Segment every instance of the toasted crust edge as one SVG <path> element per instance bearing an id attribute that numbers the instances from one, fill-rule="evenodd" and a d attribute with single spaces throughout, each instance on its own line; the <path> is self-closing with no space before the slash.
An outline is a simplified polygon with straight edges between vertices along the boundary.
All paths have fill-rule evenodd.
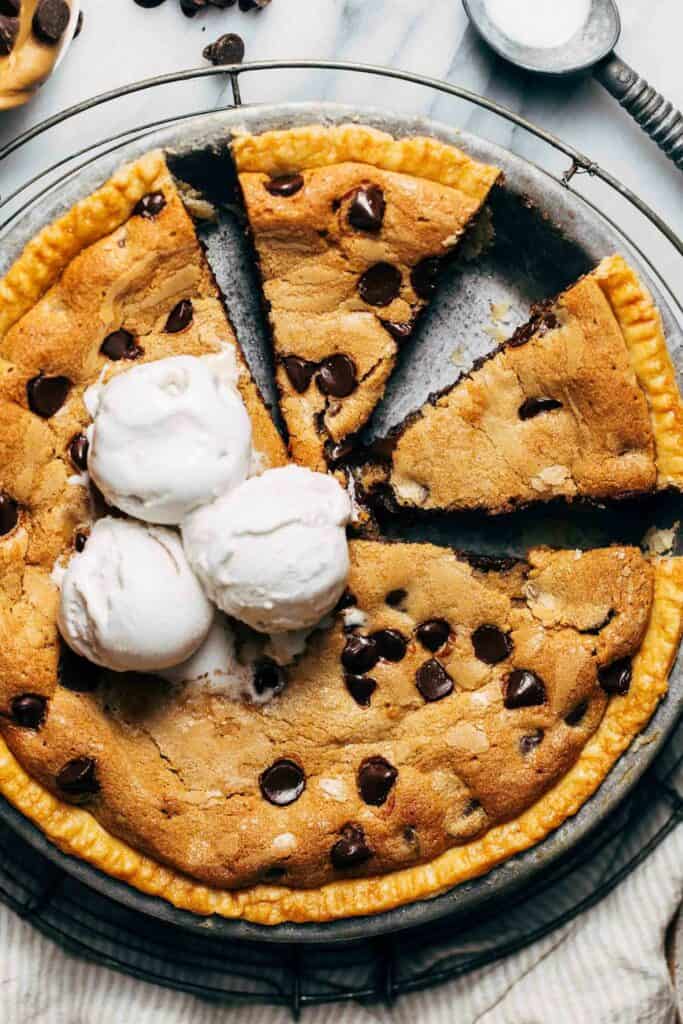
<path id="1" fill-rule="evenodd" d="M 662 558 L 655 563 L 655 589 L 650 624 L 639 653 L 634 660 L 632 683 L 628 695 L 612 697 L 600 725 L 571 770 L 540 800 L 517 819 L 495 827 L 479 839 L 450 850 L 433 861 L 384 876 L 334 882 L 315 890 L 295 890 L 261 885 L 235 892 L 209 888 L 161 865 L 110 835 L 87 811 L 58 800 L 25 772 L 0 738 L 0 793 L 49 837 L 62 850 L 152 896 L 162 897 L 177 907 L 202 915 L 216 914 L 271 926 L 287 921 L 316 922 L 382 912 L 416 900 L 432 897 L 466 880 L 484 874 L 494 866 L 536 844 L 575 813 L 598 788 L 605 776 L 650 718 L 668 687 L 668 678 L 683 631 L 683 558 Z"/>

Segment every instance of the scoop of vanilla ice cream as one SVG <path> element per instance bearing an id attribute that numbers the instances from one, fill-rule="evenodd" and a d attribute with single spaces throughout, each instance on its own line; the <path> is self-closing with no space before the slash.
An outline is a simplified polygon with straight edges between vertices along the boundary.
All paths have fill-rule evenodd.
<path id="1" fill-rule="evenodd" d="M 332 609 L 343 591 L 349 571 L 349 559 L 345 528 L 351 516 L 350 498 L 333 477 L 293 465 L 268 471 L 245 482 L 233 491 L 191 514 L 181 526 L 186 555 L 212 600 L 228 614 L 267 634 L 310 628 Z"/>
<path id="2" fill-rule="evenodd" d="M 235 487 L 247 477 L 251 455 L 251 423 L 245 406 L 225 367 L 225 359 L 177 356 L 145 364 L 117 375 L 99 391 L 90 436 L 88 467 L 92 478 L 110 504 L 144 521 L 169 525 L 178 524 L 190 511 Z"/>
<path id="3" fill-rule="evenodd" d="M 171 530 L 122 519 L 104 518 L 95 523 L 83 551 L 73 555 L 62 577 L 58 624 L 62 637 L 72 649 L 92 662 L 115 671 L 153 672 L 181 663 L 190 657 L 202 644 L 212 624 L 213 609 L 186 559 L 179 535 Z"/>

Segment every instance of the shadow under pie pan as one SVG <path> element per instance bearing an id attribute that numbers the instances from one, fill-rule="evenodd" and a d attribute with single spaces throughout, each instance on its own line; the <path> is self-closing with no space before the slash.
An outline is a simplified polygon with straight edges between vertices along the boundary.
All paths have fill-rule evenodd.
<path id="1" fill-rule="evenodd" d="M 275 400 L 271 361 L 256 279 L 245 237 L 244 226 L 234 208 L 234 176 L 226 145 L 231 130 L 244 128 L 256 132 L 305 124 L 356 121 L 402 136 L 425 133 L 463 148 L 469 155 L 502 168 L 506 180 L 490 197 L 495 239 L 475 258 L 457 260 L 411 344 L 403 352 L 384 399 L 366 431 L 367 440 L 380 437 L 494 346 L 491 334 L 491 304 L 505 305 L 507 334 L 527 318 L 531 304 L 554 296 L 612 252 L 623 252 L 650 288 L 662 314 L 669 350 L 680 378 L 683 367 L 683 332 L 664 296 L 624 237 L 584 202 L 543 171 L 491 143 L 424 119 L 336 105 L 307 103 L 243 108 L 204 116 L 153 133 L 97 158 L 35 200 L 0 237 L 0 274 L 5 272 L 36 232 L 102 183 L 119 165 L 157 146 L 165 149 L 174 176 L 204 193 L 218 209 L 217 221 L 200 223 L 198 230 L 255 377 L 269 403 Z M 114 900 L 166 923 L 226 937 L 285 943 L 350 941 L 423 925 L 449 915 L 472 914 L 485 903 L 524 884 L 554 860 L 567 853 L 612 812 L 650 764 L 678 719 L 683 700 L 683 670 L 680 653 L 669 678 L 669 691 L 643 733 L 622 756 L 595 794 L 577 813 L 541 843 L 479 877 L 435 897 L 372 916 L 342 919 L 320 924 L 284 924 L 268 927 L 241 920 L 198 916 L 135 889 L 58 850 L 26 817 L 0 799 L 0 818 L 67 873 Z M 460 550 L 519 557 L 533 544 L 588 548 L 613 542 L 639 543 L 650 525 L 665 527 L 683 516 L 683 500 L 663 494 L 658 500 L 593 508 L 556 506 L 488 521 L 474 517 L 440 517 L 404 525 L 409 539 L 433 540 Z M 401 537 L 401 523 L 389 531 Z"/>

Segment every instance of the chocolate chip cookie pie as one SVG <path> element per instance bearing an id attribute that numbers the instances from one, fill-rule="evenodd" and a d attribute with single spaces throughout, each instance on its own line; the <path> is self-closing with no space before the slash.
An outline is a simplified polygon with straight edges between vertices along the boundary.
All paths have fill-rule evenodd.
<path id="1" fill-rule="evenodd" d="M 147 675 L 97 666 L 59 639 L 63 567 L 86 555 L 104 521 L 112 537 L 144 526 L 107 505 L 88 474 L 101 394 L 139 366 L 179 356 L 223 360 L 248 412 L 255 456 L 243 489 L 286 472 L 291 489 L 307 472 L 289 465 L 287 450 L 251 377 L 183 201 L 162 154 L 154 151 L 122 171 L 34 239 L 0 284 L 0 792 L 68 853 L 181 908 L 272 925 L 375 913 L 445 891 L 534 845 L 578 811 L 650 718 L 664 694 L 683 628 L 683 560 L 616 546 L 587 551 L 534 548 L 525 560 L 465 558 L 447 547 L 363 537 L 349 540 L 347 586 L 331 613 L 303 632 L 286 632 L 287 655 L 243 614 L 241 624 L 216 612 L 204 645 L 216 638 L 221 664 L 210 666 L 199 647 L 191 669 Z M 357 126 L 236 139 L 235 154 L 272 312 L 279 377 L 292 454 L 314 467 L 328 466 L 325 444 L 341 441 L 365 420 L 393 364 L 396 341 L 429 296 L 414 283 L 458 239 L 498 174 L 429 139 L 398 143 Z M 418 483 L 439 507 L 502 509 L 556 491 L 607 497 L 679 483 L 677 394 L 657 312 L 624 261 L 614 257 L 536 317 L 529 328 L 444 397 L 448 421 L 441 434 L 428 423 L 440 400 L 407 425 L 400 438 L 423 425 L 422 462 L 414 454 L 388 471 L 397 500 L 414 501 Z M 359 282 L 376 266 L 394 268 L 398 290 L 385 307 L 358 297 Z M 178 528 L 144 527 L 177 562 L 191 521 L 199 549 L 202 527 L 191 514 Z M 449 448 L 481 465 L 474 493 L 451 468 Z M 343 537 L 343 492 L 323 537 Z M 294 519 L 292 492 L 277 511 L 283 531 Z M 228 573 L 210 593 L 215 604 L 232 583 Z M 216 544 L 202 571 L 219 572 Z M 384 269 L 369 276 L 372 288 L 383 289 Z M 410 246 L 401 239 L 407 220 L 414 221 Z M 509 461 L 508 430 L 520 464 Z"/>

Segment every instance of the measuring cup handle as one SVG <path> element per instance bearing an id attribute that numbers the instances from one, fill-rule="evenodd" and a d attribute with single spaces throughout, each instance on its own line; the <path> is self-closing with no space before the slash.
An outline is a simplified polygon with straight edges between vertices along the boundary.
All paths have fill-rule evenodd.
<path id="1" fill-rule="evenodd" d="M 679 169 L 683 170 L 683 115 L 672 103 L 668 101 L 642 78 L 628 64 L 612 53 L 595 67 L 594 76 L 619 102 L 632 116 L 644 131 L 674 163 Z"/>

